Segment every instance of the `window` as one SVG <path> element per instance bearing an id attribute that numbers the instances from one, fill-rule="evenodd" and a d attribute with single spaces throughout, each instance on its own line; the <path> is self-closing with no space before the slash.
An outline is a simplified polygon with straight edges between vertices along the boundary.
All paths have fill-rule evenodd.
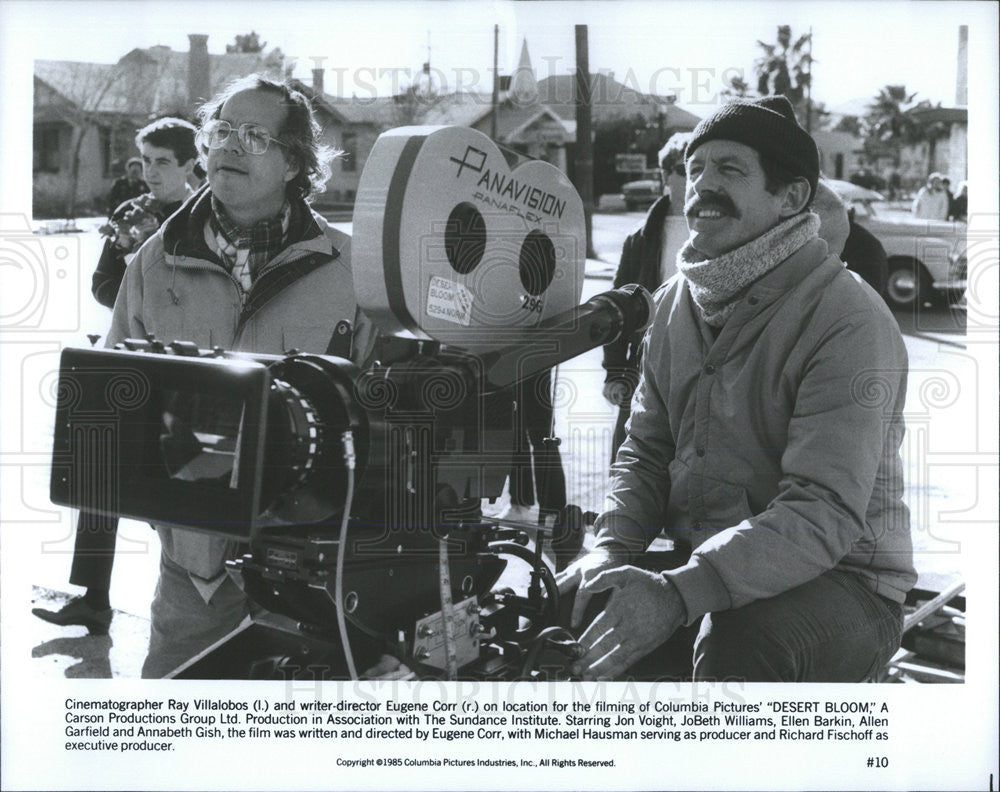
<path id="1" fill-rule="evenodd" d="M 351 132 L 345 132 L 342 137 L 342 145 L 344 154 L 341 160 L 341 170 L 345 172 L 352 172 L 356 171 L 357 165 L 357 137 L 355 133 Z"/>
<path id="2" fill-rule="evenodd" d="M 55 173 L 61 169 L 60 128 L 55 125 L 35 126 L 33 133 L 33 171 Z"/>

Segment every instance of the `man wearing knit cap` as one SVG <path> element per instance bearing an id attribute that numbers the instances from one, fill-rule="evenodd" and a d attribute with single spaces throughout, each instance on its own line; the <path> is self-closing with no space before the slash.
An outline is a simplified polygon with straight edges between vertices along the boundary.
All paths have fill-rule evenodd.
<path id="1" fill-rule="evenodd" d="M 903 502 L 900 456 L 908 359 L 897 324 L 878 295 L 850 274 L 818 235 L 819 218 L 808 209 L 816 190 L 819 172 L 817 148 L 782 96 L 728 103 L 698 125 L 686 150 L 685 214 L 691 236 L 678 255 L 678 274 L 659 288 L 626 438 L 616 458 L 595 547 L 559 575 L 561 592 L 576 590 L 571 619 L 586 650 L 572 670 L 584 679 L 692 675 L 696 679 L 762 681 L 861 681 L 872 677 L 900 645 L 904 596 L 915 582 L 908 512 Z M 650 544 L 662 534 L 674 544 L 670 553 L 649 553 Z"/>

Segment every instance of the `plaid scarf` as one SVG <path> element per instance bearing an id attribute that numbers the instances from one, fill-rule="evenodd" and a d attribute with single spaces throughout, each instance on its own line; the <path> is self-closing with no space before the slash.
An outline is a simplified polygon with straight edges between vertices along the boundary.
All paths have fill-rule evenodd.
<path id="1" fill-rule="evenodd" d="M 734 310 L 741 295 L 752 283 L 770 271 L 817 235 L 820 225 L 819 216 L 810 212 L 794 216 L 747 243 L 714 259 L 708 259 L 691 245 L 690 241 L 686 242 L 677 255 L 677 267 L 688 282 L 692 297 L 706 323 L 720 329 Z"/>
<path id="2" fill-rule="evenodd" d="M 244 291 L 248 292 L 261 269 L 283 249 L 290 222 L 291 208 L 287 200 L 277 216 L 259 221 L 248 228 L 237 226 L 227 215 L 224 208 L 213 195 L 211 199 L 212 212 L 209 219 L 210 227 L 219 250 L 220 257 L 227 268 L 239 281 Z"/>

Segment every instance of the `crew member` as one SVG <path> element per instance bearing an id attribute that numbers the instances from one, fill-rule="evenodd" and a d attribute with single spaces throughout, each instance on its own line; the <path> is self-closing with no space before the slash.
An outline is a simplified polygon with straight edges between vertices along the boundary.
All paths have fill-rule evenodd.
<path id="1" fill-rule="evenodd" d="M 657 155 L 665 184 L 677 186 L 669 190 L 651 206 L 641 226 L 625 239 L 613 285 L 616 289 L 628 284 L 639 284 L 652 293 L 669 277 L 676 272 L 675 259 L 684 239 L 681 211 L 680 180 L 675 171 L 683 169 L 683 156 L 690 133 L 677 133 L 671 137 Z M 604 346 L 602 364 L 605 370 L 605 381 L 602 392 L 607 402 L 619 408 L 612 437 L 611 456 L 612 464 L 625 435 L 625 428 L 630 412 L 630 403 L 640 371 L 642 333 L 639 332 Z M 679 192 L 676 199 L 671 197 L 675 190 Z"/>
<path id="2" fill-rule="evenodd" d="M 125 168 L 125 174 L 114 181 L 108 195 L 108 212 L 109 218 L 124 201 L 143 194 L 149 191 L 149 187 L 143 180 L 143 164 L 140 157 L 132 157 L 127 160 Z"/>
<path id="3" fill-rule="evenodd" d="M 685 214 L 691 235 L 678 257 L 679 273 L 658 290 L 627 434 L 614 465 L 605 510 L 597 519 L 597 545 L 558 576 L 561 592 L 577 588 L 571 621 L 579 623 L 595 593 L 611 592 L 606 604 L 580 636 L 585 652 L 573 669 L 584 678 L 614 678 L 633 673 L 641 657 L 650 663 L 690 626 L 698 630 L 689 667 L 695 678 L 758 681 L 862 681 L 874 673 L 900 645 L 904 596 L 915 581 L 908 512 L 903 502 L 901 459 L 907 356 L 897 324 L 876 293 L 849 273 L 818 236 L 819 218 L 807 210 L 818 181 L 818 154 L 814 141 L 797 123 L 790 103 L 781 96 L 729 103 L 698 124 L 686 152 Z M 674 544 L 675 555 L 691 554 L 671 569 L 648 570 L 648 547 L 663 532 Z"/>
<path id="4" fill-rule="evenodd" d="M 329 176 L 329 151 L 320 144 L 320 131 L 307 98 L 287 85 L 254 74 L 235 83 L 200 109 L 199 147 L 206 166 L 208 185 L 169 218 L 128 267 L 121 294 L 115 306 L 108 344 L 150 333 L 161 339 L 185 338 L 202 346 L 279 354 L 291 348 L 316 353 L 329 351 L 336 323 L 346 319 L 353 326 L 352 360 L 363 362 L 374 344 L 374 328 L 357 307 L 351 270 L 349 237 L 329 226 L 306 202 L 323 188 Z M 237 627 L 249 612 L 249 599 L 224 570 L 224 561 L 239 552 L 235 542 L 191 531 L 158 527 L 162 548 L 159 577 L 152 606 L 149 652 L 143 667 L 143 677 L 161 677 Z"/>
<path id="5" fill-rule="evenodd" d="M 141 153 L 142 172 L 150 192 L 126 200 L 114 210 L 111 216 L 110 230 L 92 279 L 92 292 L 96 301 L 112 309 L 125 271 L 126 258 L 134 254 L 149 235 L 194 192 L 189 185 L 197 159 L 194 125 L 178 118 L 162 118 L 141 129 L 136 136 L 136 144 Z M 142 223 L 154 225 L 144 237 Z"/>

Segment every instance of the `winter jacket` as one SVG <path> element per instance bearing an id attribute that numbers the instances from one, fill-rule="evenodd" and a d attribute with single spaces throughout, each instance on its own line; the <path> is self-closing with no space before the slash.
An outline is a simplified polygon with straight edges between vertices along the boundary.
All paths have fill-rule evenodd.
<path id="1" fill-rule="evenodd" d="M 849 223 L 849 234 L 840 257 L 846 264 L 848 270 L 859 274 L 884 300 L 886 295 L 886 287 L 888 276 L 888 261 L 886 251 L 877 238 L 869 231 L 851 219 Z"/>
<path id="2" fill-rule="evenodd" d="M 752 285 L 716 337 L 700 317 L 685 280 L 679 275 L 668 280 L 656 295 L 657 310 L 645 339 L 641 377 L 633 402 L 628 434 L 615 463 L 605 512 L 597 519 L 600 544 L 615 543 L 641 553 L 662 530 L 678 544 L 694 550 L 688 564 L 667 574 L 684 600 L 689 624 L 705 613 L 729 609 L 785 592 L 835 567 L 855 574 L 876 593 L 900 603 L 915 581 L 908 511 L 902 500 L 903 485 L 900 453 L 908 358 L 896 321 L 877 294 L 847 271 L 822 240 L 814 239 Z"/>
<path id="3" fill-rule="evenodd" d="M 143 245 L 128 266 L 115 309 L 107 341 L 109 347 L 127 337 L 143 337 L 150 332 L 162 341 L 187 340 L 201 347 L 276 354 L 295 348 L 303 352 L 326 353 L 338 320 L 350 320 L 354 329 L 352 358 L 357 362 L 367 359 L 375 340 L 374 326 L 356 307 L 350 261 L 350 237 L 332 228 L 304 204 L 293 205 L 288 234 L 289 244 L 261 270 L 248 293 L 243 293 L 238 280 L 222 267 L 211 246 L 211 232 L 206 230 L 210 207 L 210 193 L 207 187 L 191 198 Z M 213 579 L 221 583 L 224 559 L 236 549 L 232 542 L 191 531 L 159 528 L 164 553 L 189 572 L 207 602 L 215 586 L 198 584 Z"/>
<path id="4" fill-rule="evenodd" d="M 126 268 L 126 253 L 114 243 L 113 239 L 107 239 L 92 278 L 91 292 L 99 303 L 109 308 L 113 308 Z M 156 213 L 160 224 L 181 206 L 181 200 L 161 205 Z M 130 198 L 119 206 L 111 215 L 111 220 L 118 220 L 134 208 L 136 198 Z"/>

